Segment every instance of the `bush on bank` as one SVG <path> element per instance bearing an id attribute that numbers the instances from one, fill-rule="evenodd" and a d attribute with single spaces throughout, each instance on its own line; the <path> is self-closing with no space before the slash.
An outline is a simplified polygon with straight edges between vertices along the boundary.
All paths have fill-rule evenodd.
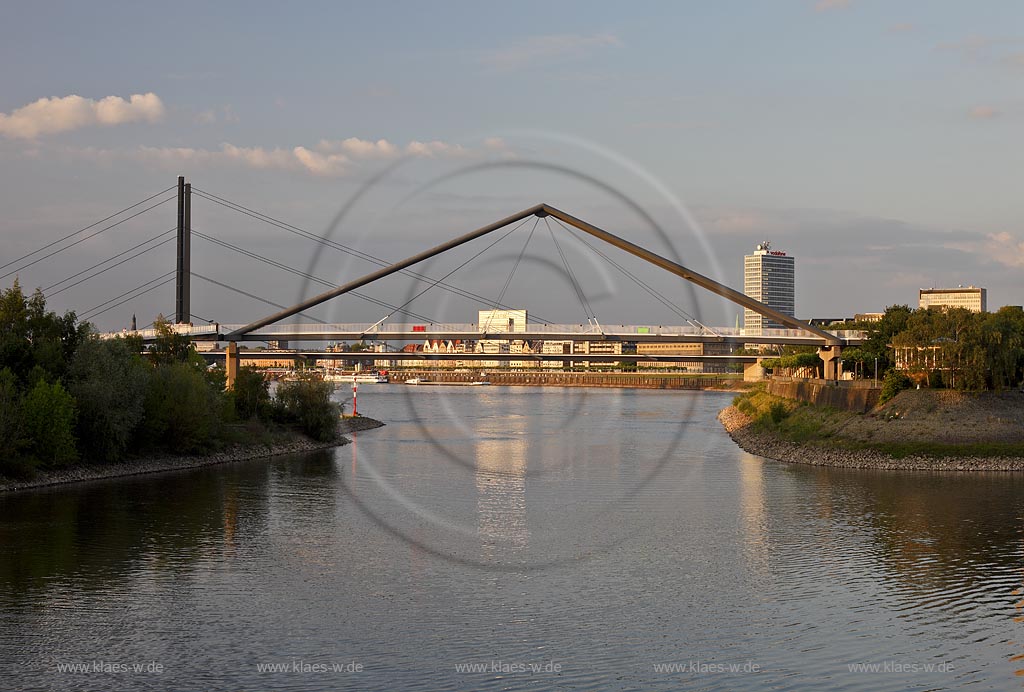
<path id="1" fill-rule="evenodd" d="M 297 428 L 318 441 L 335 440 L 340 406 L 330 401 L 332 384 L 310 381 L 283 384 L 273 399 L 260 372 L 243 367 L 234 391 L 225 391 L 223 369 L 209 369 L 187 339 L 177 335 L 162 319 L 155 324 L 160 336 L 149 350 L 135 337 L 99 340 L 89 323 L 79 323 L 73 312 L 60 316 L 48 310 L 40 290 L 26 298 L 17 281 L 0 295 L 0 476 L 28 477 L 38 469 L 55 469 L 79 462 L 102 465 L 141 453 L 205 453 L 237 441 L 267 440 Z M 240 424 L 246 427 L 245 436 L 238 430 Z"/>

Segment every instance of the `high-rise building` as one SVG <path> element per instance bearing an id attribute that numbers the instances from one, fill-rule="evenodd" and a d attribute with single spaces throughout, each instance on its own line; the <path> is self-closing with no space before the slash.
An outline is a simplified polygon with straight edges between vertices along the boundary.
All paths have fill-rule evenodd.
<path id="1" fill-rule="evenodd" d="M 758 244 L 753 254 L 744 256 L 744 294 L 749 296 L 788 316 L 795 316 L 795 258 L 781 251 L 772 249 L 768 241 Z M 763 329 L 783 328 L 784 326 L 747 308 L 744 312 L 744 326 L 745 334 L 760 334 Z"/>
<path id="2" fill-rule="evenodd" d="M 919 308 L 924 309 L 931 307 L 949 308 L 954 307 L 965 308 L 974 312 L 987 312 L 987 289 L 972 286 L 966 287 L 960 286 L 956 288 L 942 289 L 931 288 L 919 290 Z"/>

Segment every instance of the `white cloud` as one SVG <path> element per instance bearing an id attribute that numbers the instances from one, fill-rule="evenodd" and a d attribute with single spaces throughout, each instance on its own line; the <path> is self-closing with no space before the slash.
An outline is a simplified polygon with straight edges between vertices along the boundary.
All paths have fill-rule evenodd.
<path id="1" fill-rule="evenodd" d="M 61 97 L 43 98 L 13 111 L 9 114 L 0 113 L 0 134 L 9 138 L 32 139 L 44 134 L 51 134 L 94 126 L 109 126 L 138 121 L 156 122 L 162 118 L 164 113 L 163 103 L 156 94 L 150 92 L 145 94 L 133 94 L 127 100 L 117 96 L 108 96 L 98 101 L 75 95 Z"/>
<path id="2" fill-rule="evenodd" d="M 584 57 L 596 49 L 621 46 L 622 42 L 617 36 L 607 33 L 586 36 L 575 34 L 541 35 L 529 37 L 514 45 L 488 54 L 483 57 L 483 62 L 494 67 L 505 69 L 514 69 L 537 62 L 555 59 Z"/>
<path id="3" fill-rule="evenodd" d="M 326 176 L 343 174 L 350 160 L 342 154 L 328 154 L 310 150 L 301 146 L 293 148 L 293 154 L 300 164 L 308 171 L 313 174 Z"/>
<path id="4" fill-rule="evenodd" d="M 418 157 L 451 156 L 461 156 L 470 153 L 459 144 L 451 144 L 436 140 L 428 142 L 420 142 L 414 140 L 407 145 L 405 150 L 408 155 Z"/>
<path id="5" fill-rule="evenodd" d="M 312 147 L 298 146 L 291 148 L 240 147 L 229 143 L 222 143 L 219 149 L 210 149 L 183 147 L 142 147 L 126 152 L 90 148 L 77 150 L 76 153 L 94 160 L 109 160 L 117 155 L 169 167 L 177 167 L 189 163 L 218 164 L 234 164 L 257 169 L 269 170 L 304 171 L 317 176 L 340 176 L 349 173 L 361 162 L 377 160 L 392 160 L 405 156 L 417 158 L 448 158 L 478 155 L 508 150 L 501 138 L 491 138 L 484 141 L 478 150 L 434 139 L 428 142 L 412 141 L 403 148 L 383 138 L 375 141 L 350 138 L 342 140 L 322 140 Z"/>
<path id="6" fill-rule="evenodd" d="M 818 0 L 814 6 L 815 11 L 819 12 L 823 12 L 831 10 L 842 9 L 847 8 L 850 4 L 851 0 Z"/>
<path id="7" fill-rule="evenodd" d="M 318 150 L 324 152 L 335 152 L 342 153 L 356 158 L 371 159 L 392 158 L 399 154 L 398 148 L 393 144 L 385 139 L 380 139 L 376 141 L 363 140 L 355 137 L 351 137 L 340 141 L 321 140 L 317 146 Z"/>
<path id="8" fill-rule="evenodd" d="M 998 116 L 999 112 L 991 106 L 982 105 L 978 105 L 969 110 L 968 116 L 973 119 L 990 119 Z"/>

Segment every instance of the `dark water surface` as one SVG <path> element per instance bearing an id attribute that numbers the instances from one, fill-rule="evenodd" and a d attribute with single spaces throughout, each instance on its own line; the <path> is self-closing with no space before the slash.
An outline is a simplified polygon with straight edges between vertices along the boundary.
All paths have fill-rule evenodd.
<path id="1" fill-rule="evenodd" d="M 714 418 L 729 394 L 627 390 L 367 386 L 360 388 L 360 409 L 389 423 L 331 452 L 0 496 L 0 690 L 607 690 L 890 690 L 1019 689 L 1024 661 L 1024 536 L 1024 481 L 1021 476 L 867 472 L 787 466 L 746 454 L 734 446 Z"/>

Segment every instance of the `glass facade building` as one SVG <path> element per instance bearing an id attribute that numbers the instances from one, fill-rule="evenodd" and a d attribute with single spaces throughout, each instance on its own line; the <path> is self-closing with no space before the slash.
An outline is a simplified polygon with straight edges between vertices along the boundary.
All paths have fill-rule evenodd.
<path id="1" fill-rule="evenodd" d="M 931 307 L 949 308 L 954 307 L 964 308 L 974 312 L 987 312 L 987 289 L 972 286 L 968 287 L 961 286 L 956 288 L 942 289 L 920 289 L 919 294 L 919 308 L 924 309 Z"/>
<path id="2" fill-rule="evenodd" d="M 757 246 L 754 253 L 744 257 L 744 294 L 749 296 L 788 316 L 795 316 L 795 258 L 783 252 L 772 249 L 768 241 Z M 784 326 L 747 308 L 744 312 L 744 328 L 746 334 L 759 334 L 764 329 L 784 328 Z"/>

